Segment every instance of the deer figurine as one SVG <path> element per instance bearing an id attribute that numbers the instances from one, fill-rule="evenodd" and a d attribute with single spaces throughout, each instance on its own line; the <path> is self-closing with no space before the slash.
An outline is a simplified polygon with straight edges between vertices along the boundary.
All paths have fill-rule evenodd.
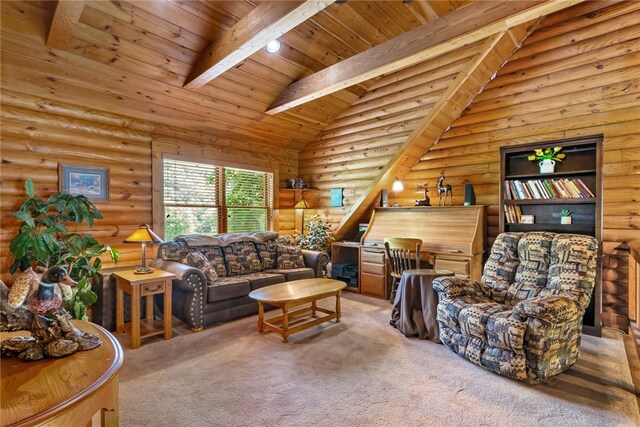
<path id="1" fill-rule="evenodd" d="M 437 184 L 438 193 L 439 197 L 439 206 L 445 206 L 447 197 L 449 197 L 451 207 L 453 205 L 452 200 L 452 189 L 451 184 L 444 184 L 445 177 L 444 170 L 442 170 L 439 178 Z M 442 198 L 444 193 L 444 199 Z"/>

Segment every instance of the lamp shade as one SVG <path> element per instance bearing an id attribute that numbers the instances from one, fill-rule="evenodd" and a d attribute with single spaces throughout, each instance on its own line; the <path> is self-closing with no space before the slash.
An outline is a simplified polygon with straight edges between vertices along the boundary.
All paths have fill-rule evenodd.
<path id="1" fill-rule="evenodd" d="M 392 191 L 397 192 L 403 191 L 404 189 L 402 182 L 396 177 L 395 181 L 393 183 L 392 187 Z"/>
<path id="2" fill-rule="evenodd" d="M 308 203 L 305 199 L 301 199 L 299 202 L 294 205 L 294 208 L 297 209 L 307 209 L 310 207 Z"/>
<path id="3" fill-rule="evenodd" d="M 163 240 L 152 231 L 147 224 L 141 224 L 138 229 L 127 238 L 123 243 L 149 243 L 147 244 L 163 243 Z"/>

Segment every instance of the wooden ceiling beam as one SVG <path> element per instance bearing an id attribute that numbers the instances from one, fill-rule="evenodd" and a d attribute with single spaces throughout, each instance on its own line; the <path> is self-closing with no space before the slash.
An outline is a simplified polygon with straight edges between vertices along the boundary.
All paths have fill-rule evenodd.
<path id="1" fill-rule="evenodd" d="M 481 40 L 510 28 L 579 3 L 586 0 L 505 0 L 500 2 L 492 0 L 481 0 L 462 7 L 442 17 L 327 68 L 291 84 L 274 102 L 267 110 L 266 114 L 275 114 L 381 75 L 393 72 Z"/>
<path id="2" fill-rule="evenodd" d="M 390 188 L 395 177 L 402 179 L 406 176 L 429 148 L 433 146 L 454 120 L 458 118 L 467 106 L 490 80 L 522 42 L 533 30 L 540 20 L 535 20 L 488 37 L 476 54 L 470 58 L 468 64 L 458 74 L 438 101 L 397 150 L 395 156 L 391 158 L 362 196 L 358 198 L 339 224 L 335 233 L 336 239 L 340 239 L 352 231 L 354 226 L 363 221 L 378 197 L 381 190 Z"/>
<path id="3" fill-rule="evenodd" d="M 267 45 L 269 41 L 276 39 L 308 19 L 334 2 L 335 0 L 312 0 L 307 1 L 291 1 L 263 2 L 245 17 L 239 21 L 217 41 L 209 45 L 204 51 L 184 84 L 184 88 L 195 89 L 201 87 L 247 58 L 254 53 Z"/>
<path id="4" fill-rule="evenodd" d="M 80 0 L 59 0 L 56 5 L 49 31 L 46 44 L 49 47 L 64 50 L 68 45 L 72 37 L 74 26 L 78 23 L 84 7 L 84 1 Z"/>

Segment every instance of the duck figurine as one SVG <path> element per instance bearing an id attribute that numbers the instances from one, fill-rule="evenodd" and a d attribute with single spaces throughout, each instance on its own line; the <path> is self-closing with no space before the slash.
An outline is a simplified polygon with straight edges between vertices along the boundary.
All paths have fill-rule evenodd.
<path id="1" fill-rule="evenodd" d="M 60 308 L 62 304 L 62 293 L 58 284 L 73 286 L 77 284 L 68 274 L 65 268 L 59 266 L 55 266 L 47 270 L 43 275 L 36 291 L 29 295 L 27 302 L 27 306 L 32 313 L 36 314 L 45 315 Z"/>
<path id="2" fill-rule="evenodd" d="M 58 266 L 54 266 L 45 271 L 42 267 L 36 267 L 36 271 L 29 268 L 18 278 L 12 287 L 8 297 L 8 302 L 11 307 L 15 308 L 25 303 L 30 311 L 35 314 L 45 315 L 60 308 L 62 304 L 62 286 L 66 291 L 68 286 L 73 286 L 78 283 L 70 278 L 66 270 L 62 267 Z"/>

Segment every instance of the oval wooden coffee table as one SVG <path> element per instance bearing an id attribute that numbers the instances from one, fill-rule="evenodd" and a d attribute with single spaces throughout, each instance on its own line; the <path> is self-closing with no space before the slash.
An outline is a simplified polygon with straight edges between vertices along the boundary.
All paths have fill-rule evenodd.
<path id="1" fill-rule="evenodd" d="M 341 312 L 340 299 L 342 290 L 346 287 L 345 283 L 337 280 L 320 278 L 312 278 L 293 281 L 264 287 L 251 292 L 249 296 L 257 301 L 259 305 L 258 320 L 258 331 L 262 332 L 267 329 L 281 335 L 286 344 L 290 335 L 333 319 L 340 323 Z M 264 320 L 264 303 L 280 308 L 283 314 L 269 319 Z M 332 296 L 336 297 L 335 312 L 316 305 L 317 301 Z M 292 317 L 304 315 L 311 312 L 312 319 L 291 327 L 289 324 Z M 307 307 L 291 311 L 289 310 L 293 307 L 307 303 L 312 303 Z M 317 317 L 317 311 L 328 315 L 321 317 Z M 275 322 L 281 322 L 281 326 L 276 325 Z"/>
<path id="2" fill-rule="evenodd" d="M 1 358 L 1 387 L 0 426 L 82 426 L 91 425 L 91 420 L 95 413 L 101 410 L 101 425 L 106 426 L 118 426 L 118 374 L 123 362 L 123 353 L 120 345 L 111 334 L 98 325 L 80 321 L 73 321 L 77 329 L 98 335 L 103 344 L 92 350 L 78 352 L 67 357 L 29 362 L 23 362 L 15 358 Z M 3 338 L 24 333 L 1 333 Z"/>

